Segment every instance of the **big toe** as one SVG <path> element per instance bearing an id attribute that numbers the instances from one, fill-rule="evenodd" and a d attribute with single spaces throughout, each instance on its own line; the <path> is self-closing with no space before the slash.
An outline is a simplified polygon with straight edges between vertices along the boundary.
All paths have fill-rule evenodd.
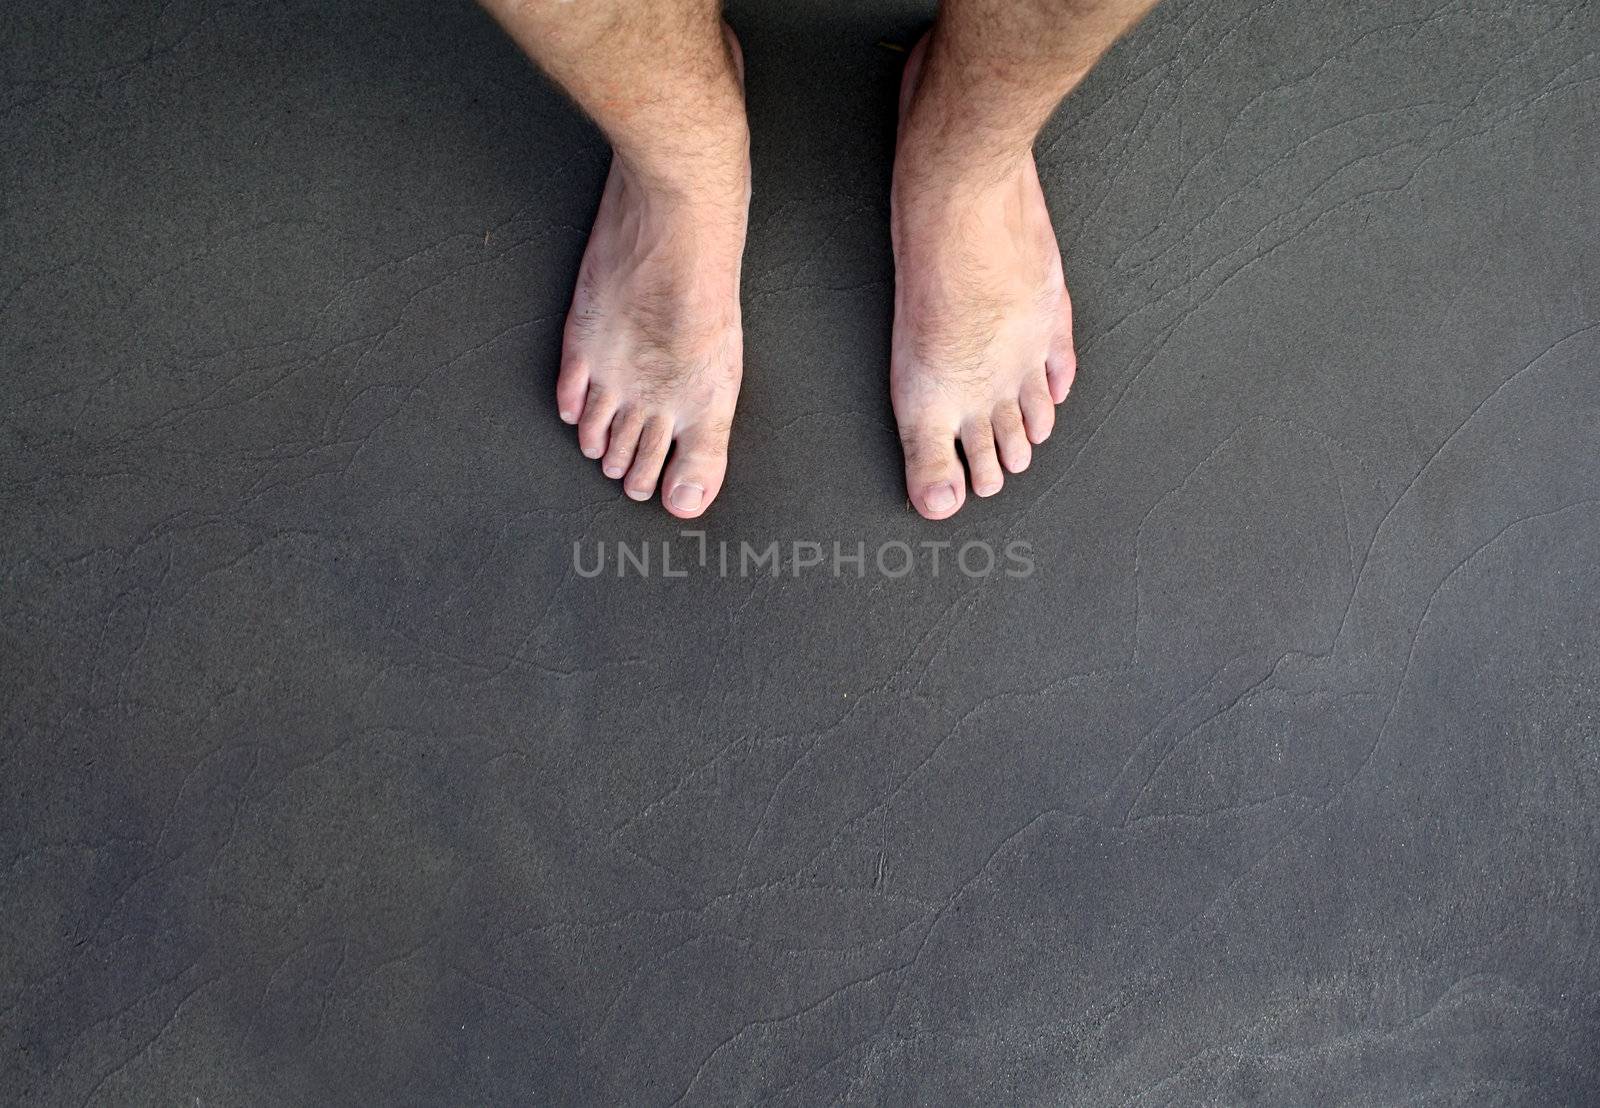
<path id="1" fill-rule="evenodd" d="M 576 425 L 584 409 L 589 380 L 589 370 L 583 359 L 569 355 L 564 356 L 558 375 L 556 393 L 559 417 L 565 424 Z"/>
<path id="2" fill-rule="evenodd" d="M 954 432 L 929 429 L 913 428 L 902 434 L 908 496 L 917 511 L 929 520 L 942 520 L 954 514 L 964 504 L 966 484 L 965 475 L 955 447 Z"/>
<path id="3" fill-rule="evenodd" d="M 662 503 L 671 515 L 684 519 L 692 519 L 702 514 L 717 495 L 726 474 L 730 420 L 726 418 L 707 418 L 679 432 L 671 459 L 667 466 L 661 483 Z"/>

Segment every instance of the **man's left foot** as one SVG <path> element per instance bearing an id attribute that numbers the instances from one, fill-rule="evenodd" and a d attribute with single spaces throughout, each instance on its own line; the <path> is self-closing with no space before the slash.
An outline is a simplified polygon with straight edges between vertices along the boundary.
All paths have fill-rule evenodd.
<path id="1" fill-rule="evenodd" d="M 962 507 L 969 483 L 976 496 L 989 496 L 1001 490 L 1005 473 L 1027 469 L 1033 446 L 1046 440 L 1075 374 L 1070 307 L 1058 246 L 1030 149 L 1012 165 L 961 165 L 939 120 L 919 120 L 915 101 L 929 40 L 925 37 L 908 58 L 902 89 L 891 218 L 896 272 L 896 298 L 891 364 L 891 396 L 905 457 L 908 496 L 919 513 L 932 520 L 946 519 Z"/>

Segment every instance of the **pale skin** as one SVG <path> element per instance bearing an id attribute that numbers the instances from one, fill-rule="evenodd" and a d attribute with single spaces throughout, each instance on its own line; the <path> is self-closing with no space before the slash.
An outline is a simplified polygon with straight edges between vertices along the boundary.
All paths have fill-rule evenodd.
<path id="1" fill-rule="evenodd" d="M 481 0 L 519 45 L 595 120 L 612 144 L 614 156 L 568 316 L 555 400 L 562 420 L 576 425 L 580 450 L 637 501 L 659 496 L 667 511 L 685 520 L 702 515 L 722 488 L 743 362 L 739 285 L 750 192 L 749 146 L 738 44 L 720 17 L 720 0 Z M 1034 163 L 1033 143 L 1048 117 L 1111 45 L 1154 5 L 1155 0 L 944 0 L 936 24 L 909 55 L 904 78 L 891 202 L 896 291 L 889 388 L 904 454 L 907 495 L 916 511 L 935 521 L 957 513 L 969 494 L 991 496 L 1031 462 L 1033 447 L 1047 439 L 1076 372 L 1070 304 L 1056 238 Z"/>

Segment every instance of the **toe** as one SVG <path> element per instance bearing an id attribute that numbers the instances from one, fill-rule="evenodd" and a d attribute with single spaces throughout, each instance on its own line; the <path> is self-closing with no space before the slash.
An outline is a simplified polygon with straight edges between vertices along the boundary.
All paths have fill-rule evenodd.
<path id="1" fill-rule="evenodd" d="M 993 427 L 987 419 L 970 421 L 962 430 L 961 442 L 970 475 L 973 492 L 980 497 L 991 496 L 1000 491 L 1004 483 L 1003 472 L 998 460 Z"/>
<path id="2" fill-rule="evenodd" d="M 1047 374 L 1050 396 L 1053 403 L 1058 404 L 1064 402 L 1075 379 L 1076 359 L 1070 353 L 1064 358 L 1052 358 L 1048 365 Z"/>
<path id="3" fill-rule="evenodd" d="M 1026 433 L 1022 411 L 1018 403 L 1011 402 L 997 406 L 992 417 L 993 435 L 1000 460 L 1005 470 L 1011 473 L 1020 473 L 1027 468 L 1031 460 L 1031 445 Z"/>
<path id="4" fill-rule="evenodd" d="M 1069 311 L 1061 328 L 1052 344 L 1046 367 L 1049 391 L 1052 401 L 1057 404 L 1064 401 L 1075 377 L 1077 362 L 1071 328 Z"/>
<path id="5" fill-rule="evenodd" d="M 590 383 L 578 425 L 578 439 L 583 455 L 597 460 L 604 454 L 607 444 L 609 428 L 618 405 L 615 395 Z"/>
<path id="6" fill-rule="evenodd" d="M 640 434 L 645 422 L 642 412 L 636 409 L 626 409 L 615 415 L 610 428 L 606 449 L 602 461 L 602 469 L 606 476 L 613 479 L 620 479 L 628 470 L 634 458 Z"/>
<path id="7" fill-rule="evenodd" d="M 645 421 L 641 430 L 634 460 L 624 480 L 624 491 L 633 499 L 642 501 L 650 498 L 653 494 L 671 442 L 672 425 L 670 419 L 663 415 L 652 415 Z"/>
<path id="8" fill-rule="evenodd" d="M 1041 372 L 1032 377 L 1024 386 L 1020 394 L 1019 401 L 1028 440 L 1034 444 L 1043 443 L 1049 436 L 1055 423 L 1055 408 L 1047 376 Z"/>
<path id="9" fill-rule="evenodd" d="M 901 438 L 905 460 L 907 488 L 910 500 L 920 514 L 929 519 L 940 520 L 953 515 L 964 502 L 966 483 L 955 448 L 954 434 L 946 430 L 913 428 L 902 432 Z"/>
<path id="10" fill-rule="evenodd" d="M 718 494 L 726 472 L 730 420 L 723 418 L 704 420 L 685 429 L 678 435 L 671 462 L 666 468 L 662 486 L 663 504 L 672 515 L 686 519 L 698 517 Z"/>
<path id="11" fill-rule="evenodd" d="M 576 424 L 585 406 L 584 402 L 589 380 L 587 364 L 578 357 L 568 356 L 563 358 L 556 384 L 556 396 L 558 412 L 562 421 L 569 424 Z"/>

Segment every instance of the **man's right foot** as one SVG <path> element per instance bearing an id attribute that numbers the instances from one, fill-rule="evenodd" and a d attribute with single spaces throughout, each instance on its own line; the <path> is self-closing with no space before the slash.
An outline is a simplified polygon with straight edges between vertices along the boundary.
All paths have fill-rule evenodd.
<path id="1" fill-rule="evenodd" d="M 614 157 L 581 268 L 565 331 L 563 357 L 556 387 L 558 410 L 563 421 L 577 425 L 580 449 L 635 500 L 649 500 L 660 485 L 663 506 L 680 519 L 699 516 L 717 495 L 725 476 L 729 433 L 742 374 L 742 334 L 739 291 L 750 191 L 748 139 L 744 118 L 730 121 L 726 173 L 678 191 L 642 179 Z M 737 45 L 729 30 L 730 62 L 742 76 Z"/>

